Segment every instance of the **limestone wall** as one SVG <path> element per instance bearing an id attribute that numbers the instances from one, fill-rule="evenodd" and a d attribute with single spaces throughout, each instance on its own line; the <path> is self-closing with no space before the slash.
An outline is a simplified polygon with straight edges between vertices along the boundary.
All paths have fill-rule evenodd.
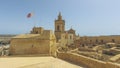
<path id="1" fill-rule="evenodd" d="M 16 38 L 11 40 L 10 49 L 10 54 L 20 54 L 18 55 L 23 54 L 51 54 L 49 53 L 50 51 L 50 41 L 48 40 L 42 39 L 44 40 L 32 38 L 26 38 L 18 39 Z"/>
<path id="2" fill-rule="evenodd" d="M 99 43 L 107 43 L 111 42 L 116 43 L 120 43 L 120 36 L 93 36 L 89 37 L 85 36 L 87 37 L 81 37 L 80 40 L 81 44 L 88 43 L 94 44 Z"/>
<path id="3" fill-rule="evenodd" d="M 120 64 L 118 64 L 110 62 L 106 62 L 106 68 L 120 68 Z"/>
<path id="4" fill-rule="evenodd" d="M 50 53 L 52 56 L 56 56 L 56 52 L 57 46 L 56 47 L 57 43 L 56 45 L 56 39 L 52 39 L 51 41 L 50 39 Z"/>
<path id="5" fill-rule="evenodd" d="M 85 65 L 90 68 L 120 68 L 120 65 L 115 63 L 107 62 L 105 62 L 94 59 L 80 55 L 71 53 L 63 53 L 57 52 L 58 59 L 59 58 L 60 58 L 64 60 L 70 61 L 74 63 L 81 64 Z"/>

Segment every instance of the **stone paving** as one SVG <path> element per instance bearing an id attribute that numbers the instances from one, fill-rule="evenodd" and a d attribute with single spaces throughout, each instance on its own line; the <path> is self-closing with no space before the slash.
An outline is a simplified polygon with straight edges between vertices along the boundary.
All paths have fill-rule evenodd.
<path id="1" fill-rule="evenodd" d="M 52 57 L 2 57 L 4 58 L 0 58 L 0 68 L 84 68 L 84 67 L 73 64 L 60 59 Z"/>

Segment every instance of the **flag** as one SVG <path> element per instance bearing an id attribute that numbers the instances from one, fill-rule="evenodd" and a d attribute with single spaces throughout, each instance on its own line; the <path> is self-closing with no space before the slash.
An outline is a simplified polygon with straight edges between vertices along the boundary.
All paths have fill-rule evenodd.
<path id="1" fill-rule="evenodd" d="M 33 14 L 32 13 L 28 13 L 27 18 L 29 18 L 33 16 Z"/>

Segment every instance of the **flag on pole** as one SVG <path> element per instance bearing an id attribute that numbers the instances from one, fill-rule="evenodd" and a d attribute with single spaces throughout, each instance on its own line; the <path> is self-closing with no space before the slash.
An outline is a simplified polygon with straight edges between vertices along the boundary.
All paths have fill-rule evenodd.
<path id="1" fill-rule="evenodd" d="M 34 15 L 32 13 L 28 13 L 27 18 L 30 18 Z"/>

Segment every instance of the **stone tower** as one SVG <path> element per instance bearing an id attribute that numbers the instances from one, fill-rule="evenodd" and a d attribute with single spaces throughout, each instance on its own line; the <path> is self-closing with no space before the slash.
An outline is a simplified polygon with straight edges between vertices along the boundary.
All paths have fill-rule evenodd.
<path id="1" fill-rule="evenodd" d="M 63 20 L 62 19 L 61 13 L 59 12 L 58 18 L 59 19 L 55 20 L 55 34 L 57 41 L 58 42 L 61 38 L 61 34 L 65 32 L 65 21 Z"/>

